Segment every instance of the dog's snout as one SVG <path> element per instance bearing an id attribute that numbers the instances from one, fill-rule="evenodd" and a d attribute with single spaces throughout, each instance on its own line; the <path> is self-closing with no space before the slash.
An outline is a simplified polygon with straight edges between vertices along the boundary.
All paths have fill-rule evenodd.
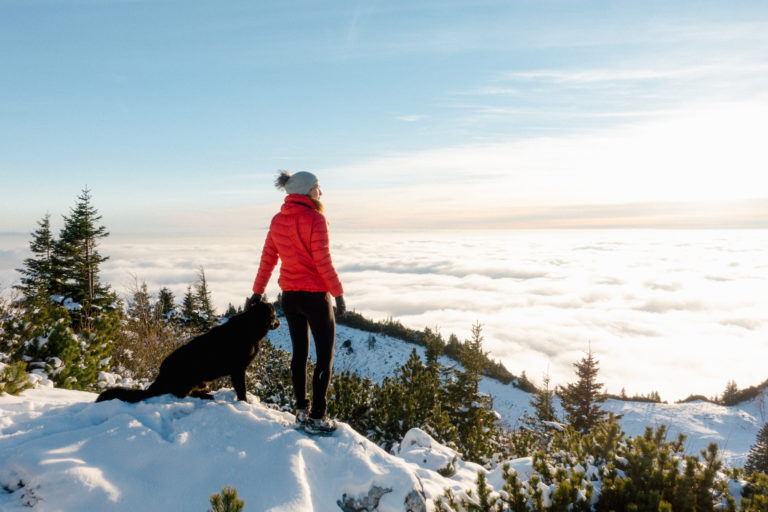
<path id="1" fill-rule="evenodd" d="M 280 327 L 281 324 L 279 319 L 275 318 L 272 322 L 269 329 L 274 330 Z"/>

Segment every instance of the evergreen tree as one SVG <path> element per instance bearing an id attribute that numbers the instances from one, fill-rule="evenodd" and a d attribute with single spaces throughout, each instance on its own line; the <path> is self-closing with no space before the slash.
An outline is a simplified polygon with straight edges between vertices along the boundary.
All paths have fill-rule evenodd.
<path id="1" fill-rule="evenodd" d="M 529 404 L 534 408 L 536 421 L 540 423 L 547 421 L 556 421 L 556 418 L 554 406 L 554 390 L 550 388 L 550 378 L 548 374 L 546 374 L 543 379 L 543 385 L 534 394 Z"/>
<path id="2" fill-rule="evenodd" d="M 192 292 L 192 287 L 189 285 L 183 299 L 182 304 L 182 314 L 184 318 L 190 321 L 196 316 L 197 312 L 196 301 L 195 297 Z"/>
<path id="3" fill-rule="evenodd" d="M 50 214 L 46 213 L 44 217 L 38 222 L 38 229 L 32 233 L 32 239 L 29 246 L 33 256 L 24 260 L 24 269 L 17 269 L 22 275 L 21 284 L 15 287 L 21 291 L 24 296 L 25 301 L 37 307 L 47 304 L 50 296 L 56 292 L 56 267 L 54 261 L 54 249 L 56 243 L 50 228 Z"/>
<path id="4" fill-rule="evenodd" d="M 224 314 L 224 317 L 229 318 L 230 318 L 238 313 L 238 309 L 231 303 L 229 303 L 227 308 Z"/>
<path id="5" fill-rule="evenodd" d="M 23 362 L 17 362 L 3 366 L 0 364 L 0 397 L 4 393 L 15 395 L 33 386 L 28 380 L 28 376 L 26 372 L 27 364 Z"/>
<path id="6" fill-rule="evenodd" d="M 166 315 L 175 308 L 175 299 L 173 293 L 166 286 L 160 289 L 158 296 L 158 300 L 156 304 L 156 307 L 160 315 Z"/>
<path id="7" fill-rule="evenodd" d="M 738 403 L 739 391 L 738 387 L 735 381 L 729 380 L 723 393 L 720 403 L 727 406 L 734 405 Z"/>
<path id="8" fill-rule="evenodd" d="M 498 440 L 494 437 L 497 433 L 498 415 L 493 410 L 491 396 L 479 392 L 479 384 L 482 372 L 488 360 L 482 348 L 482 324 L 477 323 L 472 326 L 472 338 L 464 343 L 461 348 L 461 363 L 464 370 L 454 370 L 454 378 L 447 383 L 446 400 L 449 405 L 452 421 L 458 432 L 458 448 L 466 459 L 482 463 L 488 461 L 497 449 Z"/>
<path id="9" fill-rule="evenodd" d="M 150 301 L 150 297 L 146 282 L 139 285 L 136 283 L 134 287 L 132 298 L 129 303 L 128 311 L 128 315 L 134 319 L 141 327 L 142 332 L 146 332 L 150 330 L 156 319 L 154 309 Z"/>
<path id="10" fill-rule="evenodd" d="M 439 417 L 443 412 L 440 406 L 440 381 L 437 372 L 424 366 L 415 348 L 406 363 L 396 370 L 394 378 L 385 378 L 381 386 L 376 390 L 374 400 L 376 404 L 373 413 L 373 425 L 385 434 L 383 441 L 390 446 L 400 441 L 408 430 L 417 426 L 438 438 L 440 434 L 433 432 L 432 424 L 440 424 L 445 418 Z"/>
<path id="11" fill-rule="evenodd" d="M 214 325 L 215 321 L 215 312 L 213 306 L 211 293 L 208 287 L 207 281 L 203 267 L 198 268 L 197 280 L 195 283 L 195 294 L 194 296 L 198 314 L 200 318 L 201 327 L 208 328 Z"/>
<path id="12" fill-rule="evenodd" d="M 477 392 L 477 386 L 480 380 L 482 372 L 488 364 L 487 353 L 482 350 L 482 343 L 484 338 L 482 334 L 482 325 L 476 322 L 471 328 L 472 337 L 463 344 L 459 361 L 464 368 L 467 378 L 473 383 L 474 391 Z"/>
<path id="13" fill-rule="evenodd" d="M 101 217 L 91 203 L 91 193 L 87 188 L 83 190 L 69 216 L 64 216 L 64 224 L 54 251 L 62 280 L 60 293 L 83 306 L 82 311 L 87 318 L 91 315 L 93 306 L 99 308 L 115 301 L 107 286 L 102 285 L 99 280 L 99 267 L 109 257 L 102 257 L 97 250 L 99 241 L 109 235 L 105 227 L 97 225 Z"/>
<path id="14" fill-rule="evenodd" d="M 426 354 L 425 354 L 427 365 L 437 365 L 438 359 L 443 353 L 445 348 L 445 343 L 437 330 L 433 331 L 429 328 L 425 328 L 423 337 L 426 350 Z"/>
<path id="15" fill-rule="evenodd" d="M 562 406 L 566 413 L 566 420 L 575 428 L 584 433 L 588 432 L 607 413 L 599 408 L 606 398 L 600 391 L 604 384 L 597 382 L 598 362 L 590 348 L 586 356 L 573 365 L 576 369 L 577 381 L 569 384 L 564 388 L 560 388 L 560 394 Z"/>
<path id="16" fill-rule="evenodd" d="M 117 315 L 113 312 L 98 315 L 93 318 L 90 327 L 77 331 L 73 329 L 70 315 L 66 308 L 52 303 L 49 308 L 38 308 L 26 312 L 19 332 L 15 333 L 21 338 L 28 341 L 18 346 L 13 358 L 29 361 L 35 366 L 43 366 L 49 378 L 59 387 L 74 389 L 93 389 L 96 383 L 98 373 L 107 369 L 113 340 L 118 330 L 119 323 Z"/>
<path id="17" fill-rule="evenodd" d="M 455 360 L 460 360 L 460 356 L 462 348 L 462 345 L 457 336 L 453 333 L 451 333 L 445 346 L 444 351 L 445 355 Z"/>
<path id="18" fill-rule="evenodd" d="M 745 466 L 745 470 L 749 473 L 753 473 L 758 472 L 768 474 L 768 423 L 766 423 L 757 435 L 756 443 L 750 448 Z"/>
<path id="19" fill-rule="evenodd" d="M 108 368 L 113 340 L 119 327 L 119 311 L 113 305 L 117 299 L 110 289 L 99 282 L 99 265 L 107 259 L 97 252 L 98 241 L 108 235 L 104 226 L 96 226 L 101 218 L 91 204 L 90 191 L 85 189 L 78 198 L 78 202 L 69 215 L 64 217 L 64 226 L 57 242 L 51 237 L 49 215 L 43 218 L 30 246 L 36 257 L 28 259 L 24 270 L 25 280 L 23 284 L 30 293 L 36 293 L 39 297 L 37 304 L 28 304 L 18 331 L 12 335 L 23 341 L 14 348 L 14 357 L 44 366 L 49 377 L 60 387 L 88 389 L 95 385 L 98 373 Z M 62 295 L 76 304 L 66 303 L 67 309 L 47 300 L 52 291 Z"/>

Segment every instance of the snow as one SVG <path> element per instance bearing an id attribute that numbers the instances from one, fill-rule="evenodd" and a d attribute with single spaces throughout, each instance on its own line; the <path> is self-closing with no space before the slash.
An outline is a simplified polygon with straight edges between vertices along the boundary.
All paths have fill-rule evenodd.
<path id="1" fill-rule="evenodd" d="M 60 304 L 68 310 L 71 311 L 78 311 L 82 309 L 82 305 L 76 302 L 70 298 L 59 295 L 51 295 L 50 299 Z"/>
<path id="2" fill-rule="evenodd" d="M 57 511 L 108 510 L 113 511 L 208 510 L 209 496 L 228 486 L 235 486 L 248 511 L 340 511 L 337 502 L 347 496 L 364 501 L 374 487 L 383 489 L 377 511 L 404 511 L 406 497 L 421 493 L 431 511 L 433 501 L 449 487 L 457 493 L 474 486 L 480 466 L 458 459 L 455 452 L 416 428 L 408 432 L 400 445 L 389 454 L 342 423 L 333 437 L 310 437 L 294 428 L 294 415 L 272 409 L 249 395 L 250 403 L 237 402 L 231 389 L 218 390 L 213 401 L 189 398 L 181 400 L 168 395 L 133 404 L 114 401 L 95 403 L 96 394 L 54 388 L 41 372 L 29 374 L 36 386 L 18 396 L 0 395 L 0 511 L 9 512 L 26 510 Z M 603 407 L 621 416 L 622 428 L 630 435 L 642 434 L 646 426 L 669 425 L 669 439 L 682 432 L 688 436 L 686 451 L 696 454 L 713 440 L 719 444 L 726 464 L 741 465 L 765 418 L 765 395 L 739 406 L 725 407 L 703 402 L 680 404 L 633 403 L 610 400 Z M 423 349 L 380 334 L 371 348 L 368 342 L 370 333 L 338 326 L 335 370 L 350 369 L 379 380 L 406 361 L 414 347 L 423 355 Z M 508 425 L 517 426 L 521 413 L 530 412 L 530 395 L 511 386 L 484 378 L 480 389 L 491 396 L 496 409 Z M 531 458 L 504 461 L 526 482 L 532 471 Z M 280 329 L 269 334 L 277 347 L 290 348 L 285 321 Z M 502 464 L 487 473 L 488 484 L 498 490 L 503 486 Z M 99 377 L 108 385 L 121 382 L 119 376 L 105 373 Z M 339 348 L 349 338 L 351 351 Z M 444 358 L 445 365 L 457 364 Z"/>
<path id="3" fill-rule="evenodd" d="M 250 403 L 236 402 L 233 390 L 219 391 L 213 401 L 159 397 L 135 405 L 116 401 L 94 403 L 96 394 L 50 388 L 27 390 L 18 397 L 0 396 L 0 489 L 0 510 L 11 512 L 29 509 L 65 511 L 96 510 L 205 510 L 210 496 L 228 485 L 236 487 L 248 510 L 281 511 L 339 510 L 335 502 L 343 496 L 365 496 L 373 485 L 392 490 L 382 495 L 378 511 L 402 511 L 406 496 L 414 490 L 424 493 L 430 501 L 451 485 L 470 487 L 480 466 L 458 462 L 462 476 L 446 479 L 425 464 L 418 464 L 419 453 L 433 446 L 447 459 L 456 455 L 422 434 L 414 434 L 420 443 L 401 447 L 402 457 L 390 455 L 342 423 L 333 437 L 310 437 L 294 428 L 294 416 L 262 405 L 253 396 Z"/>

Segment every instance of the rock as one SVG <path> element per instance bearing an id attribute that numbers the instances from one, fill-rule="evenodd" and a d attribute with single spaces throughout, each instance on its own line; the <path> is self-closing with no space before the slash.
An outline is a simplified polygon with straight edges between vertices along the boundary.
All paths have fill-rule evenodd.
<path id="1" fill-rule="evenodd" d="M 372 486 L 367 495 L 361 498 L 351 497 L 346 494 L 343 495 L 341 500 L 337 500 L 337 503 L 343 512 L 376 512 L 380 500 L 383 495 L 387 493 L 392 492 L 392 488 L 383 488 L 375 485 Z"/>
<path id="2" fill-rule="evenodd" d="M 407 495 L 405 500 L 406 512 L 427 512 L 426 498 L 422 491 L 414 490 Z"/>

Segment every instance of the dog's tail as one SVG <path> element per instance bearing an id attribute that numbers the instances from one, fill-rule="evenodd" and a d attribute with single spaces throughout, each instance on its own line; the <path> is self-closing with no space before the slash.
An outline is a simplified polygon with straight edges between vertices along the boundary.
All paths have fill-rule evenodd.
<path id="1" fill-rule="evenodd" d="M 114 387 L 106 390 L 99 394 L 95 402 L 99 402 L 117 399 L 121 400 L 125 402 L 135 403 L 156 395 L 149 390 L 129 389 L 127 388 Z"/>

